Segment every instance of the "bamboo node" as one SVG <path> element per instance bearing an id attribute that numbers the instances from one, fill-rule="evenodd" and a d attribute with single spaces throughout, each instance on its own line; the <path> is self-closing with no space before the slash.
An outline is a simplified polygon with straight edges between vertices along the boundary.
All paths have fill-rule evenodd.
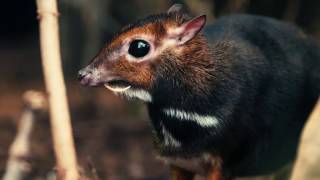
<path id="1" fill-rule="evenodd" d="M 39 19 L 39 20 L 45 16 L 49 16 L 47 15 L 51 16 L 58 17 L 60 16 L 60 13 L 59 12 L 49 11 L 38 10 L 37 12 L 38 16 L 37 14 L 37 19 Z"/>

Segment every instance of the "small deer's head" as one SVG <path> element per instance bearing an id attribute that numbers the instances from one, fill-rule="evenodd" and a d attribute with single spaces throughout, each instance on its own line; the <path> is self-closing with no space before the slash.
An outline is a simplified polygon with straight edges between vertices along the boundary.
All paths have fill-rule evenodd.
<path id="1" fill-rule="evenodd" d="M 166 80 L 173 81 L 175 73 L 183 68 L 187 71 L 192 69 L 192 64 L 200 64 L 196 58 L 200 56 L 204 43 L 204 38 L 199 33 L 204 26 L 206 21 L 206 16 L 204 15 L 189 20 L 186 14 L 182 12 L 181 5 L 174 5 L 165 13 L 151 16 L 124 27 L 113 39 L 110 43 L 106 45 L 87 67 L 79 71 L 79 79 L 82 85 L 93 86 L 103 85 L 110 90 L 118 94 L 122 94 L 131 97 L 136 97 L 146 101 L 152 101 L 151 93 L 155 87 L 159 87 L 158 80 L 161 79 L 164 84 Z M 165 85 L 169 88 L 174 88 L 169 85 Z M 182 79 L 188 77 L 178 77 Z M 188 73 L 194 73 L 190 71 Z"/>

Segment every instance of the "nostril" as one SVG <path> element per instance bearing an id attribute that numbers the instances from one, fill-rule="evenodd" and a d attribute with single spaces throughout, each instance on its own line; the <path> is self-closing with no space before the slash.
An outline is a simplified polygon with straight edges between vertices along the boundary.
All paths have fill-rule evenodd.
<path id="1" fill-rule="evenodd" d="M 91 71 L 86 68 L 81 70 L 78 72 L 77 80 L 78 79 L 80 81 L 86 76 L 89 74 L 91 74 Z"/>
<path id="2" fill-rule="evenodd" d="M 85 69 L 81 69 L 78 73 L 77 77 L 78 81 L 80 81 L 81 84 L 85 86 L 93 86 L 97 84 L 96 79 L 93 75 L 93 72 L 91 68 L 83 68 Z"/>
<path id="3" fill-rule="evenodd" d="M 77 78 L 80 82 L 85 76 L 85 73 L 82 73 L 84 72 L 80 70 L 78 73 Z"/>

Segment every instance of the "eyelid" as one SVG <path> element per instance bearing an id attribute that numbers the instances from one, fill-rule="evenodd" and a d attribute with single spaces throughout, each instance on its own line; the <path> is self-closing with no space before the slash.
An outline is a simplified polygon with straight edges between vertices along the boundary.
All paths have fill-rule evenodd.
<path id="1" fill-rule="evenodd" d="M 134 38 L 129 41 L 129 45 L 134 41 L 139 40 L 147 42 L 148 44 L 152 44 L 151 43 L 149 40 L 141 38 Z"/>

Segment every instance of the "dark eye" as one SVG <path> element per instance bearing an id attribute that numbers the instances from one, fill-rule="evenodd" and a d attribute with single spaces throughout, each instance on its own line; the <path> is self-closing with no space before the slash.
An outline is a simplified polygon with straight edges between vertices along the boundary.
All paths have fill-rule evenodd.
<path id="1" fill-rule="evenodd" d="M 147 42 L 143 40 L 133 40 L 130 44 L 128 52 L 129 54 L 137 58 L 140 58 L 146 55 L 147 55 L 150 50 L 150 44 Z"/>

